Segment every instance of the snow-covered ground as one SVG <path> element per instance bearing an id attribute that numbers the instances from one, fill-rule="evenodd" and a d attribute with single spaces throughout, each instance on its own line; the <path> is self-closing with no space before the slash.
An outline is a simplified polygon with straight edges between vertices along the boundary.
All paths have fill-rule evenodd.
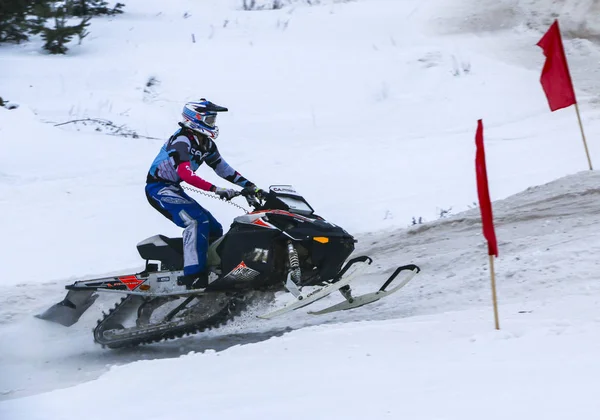
<path id="1" fill-rule="evenodd" d="M 589 317 L 600 309 L 598 299 L 588 296 L 569 296 L 549 303 L 544 301 L 502 306 L 504 330 L 495 333 L 490 328 L 489 310 L 474 310 L 381 321 L 366 321 L 345 325 L 314 326 L 259 343 L 235 346 L 223 351 L 191 352 L 177 359 L 140 361 L 111 370 L 100 378 L 76 387 L 0 404 L 0 414 L 9 419 L 87 419 L 92 420 L 142 418 L 150 420 L 196 416 L 232 419 L 242 416 L 249 420 L 269 418 L 307 419 L 469 419 L 486 418 L 495 420 L 540 418 L 557 420 L 566 418 L 593 419 L 600 408 L 597 392 L 600 372 L 597 356 L 600 346 L 600 316 Z"/>
<path id="2" fill-rule="evenodd" d="M 538 80 L 543 56 L 534 44 L 542 33 L 520 27 L 497 32 L 442 34 L 439 20 L 446 12 L 446 25 L 459 20 L 437 1 L 363 1 L 255 12 L 236 11 L 224 2 L 171 1 L 167 10 L 160 2 L 130 1 L 125 16 L 95 21 L 88 40 L 64 58 L 39 54 L 40 43 L 1 47 L 0 54 L 3 64 L 0 91 L 3 97 L 23 105 L 15 111 L 0 110 L 0 196 L 11 205 L 4 207 L 5 232 L 13 237 L 3 256 L 10 261 L 23 261 L 24 249 L 43 270 L 43 282 L 134 268 L 140 264 L 133 243 L 158 231 L 174 235 L 180 231 L 147 205 L 142 192 L 146 171 L 161 144 L 175 129 L 183 101 L 203 95 L 232 110 L 220 119 L 222 152 L 236 169 L 259 185 L 293 183 L 322 215 L 356 233 L 410 225 L 412 217 L 435 221 L 442 210 L 462 211 L 476 202 L 473 163 L 475 120 L 484 118 L 492 199 L 500 198 L 587 167 L 573 108 L 550 113 Z M 51 125 L 83 118 L 104 118 L 158 140 L 106 136 L 83 124 Z M 593 142 L 600 132 L 593 94 L 579 91 L 593 160 L 600 160 L 600 151 Z M 41 282 L 39 270 L 23 272 L 19 264 L 3 265 L 0 278 L 11 284 Z M 499 58 L 516 37 L 515 54 L 527 43 L 528 57 L 537 61 L 535 70 L 507 63 Z M 236 208 L 205 200 L 203 204 L 226 222 L 240 213 Z M 214 182 L 220 181 L 205 167 L 199 173 Z M 155 77 L 159 84 L 146 89 L 149 77 Z M 48 242 L 60 241 L 61 246 L 48 246 Z"/>
<path id="3" fill-rule="evenodd" d="M 0 109 L 0 226 L 3 236 L 0 271 L 0 400 L 0 419 L 143 417 L 161 419 L 187 415 L 307 418 L 304 408 L 315 404 L 317 418 L 498 418 L 593 418 L 599 407 L 591 392 L 598 387 L 598 274 L 598 176 L 592 172 L 569 176 L 587 167 L 573 109 L 550 113 L 538 80 L 544 57 L 535 45 L 555 12 L 570 38 L 566 43 L 594 163 L 600 161 L 599 137 L 597 16 L 594 2 L 430 0 L 327 2 L 312 8 L 297 2 L 280 10 L 245 12 L 233 7 L 241 2 L 174 0 L 169 2 L 128 0 L 125 15 L 92 21 L 91 34 L 65 58 L 42 55 L 39 43 L 0 47 L 0 96 L 22 105 L 16 110 Z M 268 322 L 255 319 L 259 306 L 220 331 L 127 351 L 106 351 L 93 344 L 90 331 L 100 311 L 112 303 L 104 298 L 69 330 L 31 317 L 64 296 L 63 285 L 76 279 L 140 269 L 135 243 L 158 232 L 174 236 L 180 232 L 146 203 L 143 191 L 146 171 L 165 138 L 174 132 L 183 101 L 202 96 L 231 108 L 220 120 L 219 147 L 233 167 L 258 184 L 293 183 L 322 216 L 358 235 L 360 252 L 372 255 L 377 262 L 357 290 L 375 288 L 398 264 L 417 263 L 424 271 L 401 294 L 356 311 L 312 318 L 302 311 Z M 477 208 L 464 213 L 477 199 L 474 174 L 474 131 L 477 118 L 484 118 L 491 195 L 495 202 L 500 252 L 497 267 L 502 332 L 492 332 L 488 267 Z M 110 136 L 88 123 L 55 124 L 85 118 L 103 118 L 138 132 L 140 139 Z M 227 225 L 240 210 L 201 196 L 197 199 Z M 90 410 L 90 396 L 111 395 L 109 412 Z M 198 173 L 219 185 L 225 185 L 204 167 Z M 429 223 L 408 228 L 414 216 Z M 457 216 L 437 221 L 442 209 Z M 526 188 L 559 179 L 547 186 Z"/>

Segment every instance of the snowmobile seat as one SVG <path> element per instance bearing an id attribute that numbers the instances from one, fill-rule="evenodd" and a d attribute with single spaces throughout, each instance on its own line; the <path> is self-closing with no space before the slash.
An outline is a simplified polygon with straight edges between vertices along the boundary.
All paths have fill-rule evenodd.
<path id="1" fill-rule="evenodd" d="M 181 237 L 175 238 L 169 238 L 163 235 L 155 235 L 137 244 L 138 251 L 141 257 L 146 260 L 160 261 L 162 263 L 161 268 L 163 270 L 179 270 L 183 269 L 183 242 Z"/>

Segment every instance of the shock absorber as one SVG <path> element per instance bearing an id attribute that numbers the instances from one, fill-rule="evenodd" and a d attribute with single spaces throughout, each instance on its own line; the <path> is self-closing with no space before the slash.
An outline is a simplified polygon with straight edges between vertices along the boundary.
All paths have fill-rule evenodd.
<path id="1" fill-rule="evenodd" d="M 287 245 L 290 270 L 291 275 L 293 282 L 300 286 L 301 278 L 301 272 L 299 258 L 298 254 L 292 242 L 293 241 L 288 241 Z"/>

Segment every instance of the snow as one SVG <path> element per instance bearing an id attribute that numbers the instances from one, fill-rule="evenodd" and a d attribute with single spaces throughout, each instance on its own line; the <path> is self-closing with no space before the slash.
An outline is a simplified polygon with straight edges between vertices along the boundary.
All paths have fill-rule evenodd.
<path id="1" fill-rule="evenodd" d="M 177 359 L 143 361 L 112 369 L 100 378 L 76 387 L 2 403 L 0 409 L 3 418 L 66 419 L 144 418 L 150 420 L 199 415 L 210 418 L 233 418 L 243 415 L 246 419 L 278 418 L 302 419 L 365 418 L 457 419 L 462 418 L 518 419 L 537 418 L 553 419 L 590 418 L 600 407 L 596 394 L 600 369 L 596 359 L 600 346 L 599 317 L 589 318 L 600 309 L 597 297 L 571 296 L 548 304 L 540 302 L 502 306 L 503 330 L 497 333 L 490 329 L 489 310 L 472 310 L 401 319 L 310 327 L 258 343 L 235 346 L 220 352 L 188 353 Z M 90 398 L 108 402 L 98 409 L 90 410 Z M 148 384 L 147 378 L 165 378 Z"/>
<path id="2" fill-rule="evenodd" d="M 21 106 L 15 110 L 0 109 L 0 228 L 6 239 L 0 253 L 0 419 L 143 417 L 161 420 L 185 415 L 306 418 L 308 405 L 314 418 L 497 418 L 593 418 L 599 407 L 592 390 L 598 389 L 598 251 L 598 175 L 588 170 L 573 108 L 550 113 L 538 80 L 544 56 L 535 44 L 558 12 L 594 163 L 600 160 L 597 96 L 600 50 L 595 43 L 599 26 L 596 2 L 515 1 L 324 1 L 312 8 L 300 0 L 279 10 L 241 11 L 240 2 L 175 0 L 168 2 L 127 0 L 124 15 L 93 20 L 90 35 L 64 58 L 42 55 L 38 39 L 24 45 L 0 47 L 0 96 Z M 146 171 L 162 143 L 175 130 L 182 102 L 204 96 L 231 109 L 220 118 L 219 147 L 230 164 L 260 186 L 293 183 L 321 215 L 358 236 L 358 252 L 373 256 L 376 262 L 356 290 L 373 291 L 399 264 L 418 263 L 423 271 L 398 295 L 354 311 L 311 318 L 304 309 L 268 322 L 254 317 L 268 309 L 264 303 L 218 331 L 127 351 L 107 351 L 93 344 L 90 332 L 100 312 L 115 300 L 104 296 L 70 329 L 32 318 L 64 295 L 63 285 L 78 279 L 138 270 L 141 266 L 134 244 L 158 232 L 176 237 L 181 232 L 148 205 L 143 192 Z M 484 119 L 488 169 L 500 250 L 496 266 L 502 331 L 493 332 L 488 264 L 477 208 L 474 169 L 474 132 L 477 118 Z M 93 123 L 54 125 L 85 118 L 106 119 L 137 133 L 139 138 L 113 136 Z M 227 226 L 240 209 L 196 195 L 197 199 Z M 90 408 L 90 396 L 111 396 L 105 411 Z M 220 186 L 224 183 L 204 167 L 198 173 Z M 412 217 L 423 217 L 426 223 L 410 227 Z M 441 211 L 451 209 L 451 217 L 438 220 Z M 319 306 L 335 303 L 333 295 Z"/>
<path id="3" fill-rule="evenodd" d="M 221 118 L 220 149 L 234 167 L 260 186 L 281 183 L 293 183 L 322 215 L 355 233 L 409 226 L 413 217 L 434 221 L 442 209 L 466 210 L 476 199 L 473 171 L 473 134 L 477 118 L 484 118 L 493 199 L 502 198 L 528 187 L 587 167 L 573 109 L 550 113 L 538 81 L 543 54 L 536 46 L 528 54 L 537 58 L 537 68 L 531 70 L 503 62 L 489 52 L 490 37 L 483 40 L 471 34 L 433 37 L 435 2 L 358 2 L 245 13 L 210 1 L 211 17 L 194 2 L 176 1 L 165 11 L 161 3 L 131 1 L 122 17 L 95 20 L 88 40 L 66 57 L 40 56 L 38 43 L 3 48 L 0 53 L 9 64 L 0 83 L 3 97 L 24 105 L 19 110 L 0 113 L 3 151 L 0 155 L 3 177 L 20 182 L 2 182 L 0 192 L 5 197 L 20 197 L 9 207 L 10 220 L 31 212 L 33 202 L 44 217 L 31 217 L 14 232 L 16 244 L 5 253 L 7 260 L 18 261 L 24 248 L 43 266 L 45 279 L 54 281 L 139 267 L 139 259 L 132 244 L 159 231 L 174 235 L 180 232 L 146 204 L 142 191 L 145 173 L 159 146 L 176 128 L 182 101 L 204 95 L 232 110 Z M 113 138 L 96 132 L 88 126 L 69 124 L 56 127 L 38 121 L 61 123 L 80 118 L 104 118 L 158 140 Z M 2 278 L 11 284 L 40 281 L 38 272 L 23 273 L 18 265 L 2 268 Z M 202 203 L 226 222 L 240 213 L 235 208 L 209 201 Z M 581 103 L 590 140 L 598 135 L 597 112 Z M 44 241 L 32 242 L 24 231 L 78 246 L 49 248 Z M 30 130 L 31 147 L 23 147 L 23 126 Z M 204 167 L 199 174 L 218 184 L 220 180 Z M 539 34 L 526 33 L 530 48 Z M 28 112 L 37 114 L 37 124 L 29 124 Z M 154 76 L 160 83 L 146 89 L 149 78 Z M 492 38 L 504 47 L 504 32 Z M 23 169 L 24 159 L 36 168 Z M 190 33 L 196 33 L 197 43 L 191 43 Z M 292 19 L 284 30 L 279 22 Z M 592 158 L 599 156 L 591 143 Z M 35 73 L 43 66 L 43 77 Z M 508 159 L 512 170 L 504 170 Z"/>

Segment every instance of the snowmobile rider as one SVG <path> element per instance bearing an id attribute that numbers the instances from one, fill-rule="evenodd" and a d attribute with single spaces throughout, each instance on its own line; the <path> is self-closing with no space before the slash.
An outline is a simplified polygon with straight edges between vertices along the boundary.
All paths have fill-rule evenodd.
<path id="1" fill-rule="evenodd" d="M 154 208 L 178 226 L 183 228 L 184 275 L 180 280 L 189 288 L 202 288 L 208 285 L 208 273 L 206 269 L 207 250 L 210 243 L 223 235 L 222 226 L 210 213 L 185 193 L 180 183 L 183 181 L 201 190 L 214 192 L 222 199 L 229 200 L 237 194 L 236 190 L 215 186 L 194 173 L 204 161 L 222 178 L 256 194 L 263 193 L 256 186 L 231 167 L 221 156 L 214 141 L 218 136 L 219 130 L 215 123 L 217 113 L 229 111 L 203 98 L 198 102 L 187 102 L 182 110 L 183 121 L 179 123 L 180 129 L 175 132 L 163 146 L 151 166 L 147 178 L 145 190 L 148 201 Z"/>

